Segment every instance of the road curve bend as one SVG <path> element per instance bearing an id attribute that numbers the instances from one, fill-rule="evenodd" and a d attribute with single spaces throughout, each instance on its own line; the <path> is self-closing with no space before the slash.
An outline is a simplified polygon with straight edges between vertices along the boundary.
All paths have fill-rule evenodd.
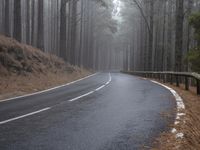
<path id="1" fill-rule="evenodd" d="M 0 104 L 0 149 L 5 150 L 92 150 L 134 150 L 151 147 L 153 141 L 163 131 L 169 130 L 168 125 L 174 121 L 176 103 L 172 94 L 166 89 L 147 80 L 121 73 L 99 73 L 95 75 L 70 85 L 61 87 L 50 91 L 16 99 L 11 101 L 5 101 Z"/>

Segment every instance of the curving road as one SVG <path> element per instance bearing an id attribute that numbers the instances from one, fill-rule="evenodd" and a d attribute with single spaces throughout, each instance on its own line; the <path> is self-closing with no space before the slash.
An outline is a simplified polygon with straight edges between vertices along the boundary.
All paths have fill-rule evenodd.
<path id="1" fill-rule="evenodd" d="M 38 94 L 6 101 L 0 103 L 0 150 L 126 150 L 149 149 L 155 139 L 162 132 L 168 130 L 168 125 L 174 121 L 174 110 L 176 106 L 174 98 L 168 90 L 147 80 L 144 80 L 130 75 L 119 73 L 99 73 L 92 76 L 69 85 L 63 86 L 59 88 Z M 171 117 L 165 117 L 166 112 L 172 114 Z"/>

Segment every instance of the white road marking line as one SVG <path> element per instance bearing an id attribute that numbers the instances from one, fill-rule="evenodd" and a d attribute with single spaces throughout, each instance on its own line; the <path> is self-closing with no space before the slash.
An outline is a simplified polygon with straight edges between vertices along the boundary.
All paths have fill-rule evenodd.
<path id="1" fill-rule="evenodd" d="M 20 119 L 30 116 L 37 114 L 41 112 L 47 111 L 48 110 L 52 108 L 50 107 L 48 107 L 43 109 L 30 113 L 28 113 L 28 114 L 17 117 L 13 118 L 3 121 L 0 122 L 0 125 L 5 124 L 9 122 L 10 122 Z"/>
<path id="2" fill-rule="evenodd" d="M 99 88 L 95 89 L 95 91 L 99 91 L 101 89 L 105 87 L 105 85 L 100 86 Z"/>
<path id="3" fill-rule="evenodd" d="M 112 80 L 111 73 L 109 73 L 109 82 L 113 81 Z"/>
<path id="4" fill-rule="evenodd" d="M 0 125 L 6 124 L 6 123 L 21 119 L 26 117 L 34 115 L 48 110 L 52 108 L 50 107 L 48 107 L 43 109 L 30 113 L 24 115 L 9 119 L 4 121 L 0 121 Z M 94 90 L 80 96 L 72 99 L 68 101 L 72 102 L 84 97 L 89 95 L 95 92 L 96 91 L 100 90 L 101 89 L 107 85 L 108 84 L 104 84 L 104 85 Z M 80 79 L 76 81 L 69 83 L 65 85 L 62 85 L 65 86 L 71 84 L 84 79 L 84 78 L 82 79 Z M 109 74 L 109 79 L 108 83 L 109 81 L 108 85 L 111 81 L 112 79 L 110 72 Z M 93 76 L 96 74 L 92 74 L 94 75 L 91 75 L 87 77 L 84 77 L 87 78 L 91 76 Z M 50 90 L 55 89 L 57 88 L 53 88 Z M 58 86 L 61 87 L 62 87 L 62 86 Z M 46 89 L 45 91 L 47 91 Z M 38 91 L 37 93 L 39 93 Z M 24 95 L 23 97 L 25 97 Z"/>
<path id="5" fill-rule="evenodd" d="M 92 92 L 89 92 L 80 96 L 77 97 L 70 100 L 68 101 L 72 102 L 84 97 L 89 95 L 93 93 L 94 93 L 94 91 L 90 91 Z"/>
<path id="6" fill-rule="evenodd" d="M 109 83 L 109 82 L 110 81 L 106 82 L 106 85 L 110 84 Z"/>
<path id="7" fill-rule="evenodd" d="M 45 90 L 33 93 L 20 96 L 15 97 L 2 100 L 0 100 L 0 104 L 2 102 L 9 101 L 17 99 L 26 97 L 35 95 L 43 93 L 57 89 L 63 87 L 73 84 L 80 81 L 88 78 L 96 75 L 97 74 L 99 73 L 96 73 L 85 77 L 72 82 L 59 86 Z"/>
<path id="8" fill-rule="evenodd" d="M 178 111 L 183 110 L 181 109 L 185 109 L 185 106 L 182 99 L 176 92 L 176 91 L 169 87 L 158 82 L 151 80 L 152 82 L 160 85 L 164 87 L 170 91 L 174 96 L 176 100 L 177 104 Z"/>
<path id="9" fill-rule="evenodd" d="M 109 72 L 109 81 L 104 84 L 96 89 L 87 93 L 77 97 L 67 101 L 72 102 L 84 97 L 85 97 L 94 93 L 95 92 L 100 90 L 110 83 L 112 80 L 111 74 Z"/>
<path id="10" fill-rule="evenodd" d="M 162 86 L 169 90 L 174 96 L 176 100 L 177 108 L 177 109 L 176 119 L 174 123 L 176 125 L 180 123 L 180 121 L 179 121 L 181 116 L 185 116 L 186 115 L 185 113 L 181 113 L 181 110 L 182 112 L 185 108 L 185 105 L 182 98 L 181 98 L 175 90 L 165 85 L 155 81 L 151 80 L 150 81 L 152 82 Z M 177 134 L 177 130 L 178 129 L 174 128 L 170 131 L 175 134 L 176 134 L 176 138 L 183 138 L 184 136 L 184 134 L 180 132 L 178 133 Z"/>

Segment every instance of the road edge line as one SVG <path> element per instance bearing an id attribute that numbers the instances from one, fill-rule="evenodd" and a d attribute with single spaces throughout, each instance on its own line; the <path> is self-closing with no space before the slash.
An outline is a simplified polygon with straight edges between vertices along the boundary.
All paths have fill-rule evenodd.
<path id="1" fill-rule="evenodd" d="M 174 125 L 176 125 L 180 123 L 180 121 L 179 121 L 181 116 L 185 116 L 186 115 L 185 113 L 181 113 L 184 109 L 185 111 L 185 105 L 182 98 L 181 97 L 175 90 L 159 82 L 152 80 L 150 80 L 151 82 L 161 86 L 170 91 L 175 98 L 176 100 L 176 108 L 177 106 L 176 110 L 177 108 L 176 117 L 174 123 Z M 178 131 L 175 127 L 171 129 L 171 133 L 175 134 L 176 138 L 181 138 L 181 140 L 184 136 L 184 133 L 180 132 L 178 132 Z"/>
<path id="2" fill-rule="evenodd" d="M 51 91 L 57 89 L 70 85 L 83 80 L 89 78 L 98 74 L 99 73 L 95 73 L 93 74 L 80 79 L 70 82 L 69 83 L 58 86 L 48 89 L 32 93 L 23 95 L 10 98 L 0 100 L 0 103 L 9 101 L 14 100 L 16 100 L 20 98 L 23 98 L 39 94 Z"/>
<path id="3" fill-rule="evenodd" d="M 112 82 L 112 77 L 110 72 L 109 75 L 109 80 L 101 86 L 89 92 L 79 96 L 72 99 L 68 100 L 69 102 L 73 102 L 78 100 L 89 95 L 93 94 L 93 93 L 98 91 L 110 84 L 111 80 Z"/>

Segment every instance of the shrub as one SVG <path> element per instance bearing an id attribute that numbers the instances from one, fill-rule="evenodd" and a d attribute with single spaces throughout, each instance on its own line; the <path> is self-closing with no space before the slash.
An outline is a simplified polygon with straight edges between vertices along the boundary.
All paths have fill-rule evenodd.
<path id="1" fill-rule="evenodd" d="M 189 63 L 191 66 L 192 71 L 194 71 L 200 73 L 200 13 L 194 13 L 196 14 L 192 14 L 189 18 L 189 22 L 190 24 L 194 29 L 195 39 L 197 43 L 197 46 L 195 48 L 191 49 L 187 55 L 187 59 Z"/>

